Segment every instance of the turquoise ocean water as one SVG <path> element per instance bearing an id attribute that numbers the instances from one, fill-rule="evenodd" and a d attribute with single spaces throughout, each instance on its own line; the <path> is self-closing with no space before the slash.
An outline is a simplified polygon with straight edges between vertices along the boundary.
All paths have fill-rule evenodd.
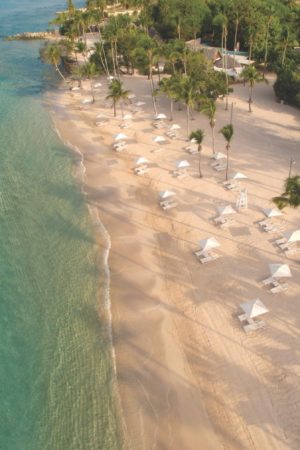
<path id="1" fill-rule="evenodd" d="M 43 66 L 38 59 L 39 42 L 5 42 L 1 40 L 0 45 L 0 450 L 118 450 L 122 448 L 112 384 L 112 366 L 107 326 L 98 313 L 104 300 L 96 261 L 97 253 L 93 237 L 91 223 L 80 186 L 73 176 L 76 158 L 60 141 L 53 128 L 49 115 L 43 104 L 43 91 L 55 81 L 49 67 Z M 53 13 L 63 7 L 64 0 L 1 0 L 0 5 L 0 36 L 23 31 L 44 29 Z"/>

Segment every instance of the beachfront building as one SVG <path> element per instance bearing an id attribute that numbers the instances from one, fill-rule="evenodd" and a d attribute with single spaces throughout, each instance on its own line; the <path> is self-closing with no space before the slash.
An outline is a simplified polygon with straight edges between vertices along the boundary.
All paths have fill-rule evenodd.
<path id="1" fill-rule="evenodd" d="M 235 80 L 239 78 L 241 73 L 245 67 L 254 64 L 254 61 L 248 59 L 248 55 L 247 52 L 242 52 L 237 50 L 231 51 L 212 46 L 207 45 L 202 43 L 200 38 L 198 39 L 194 39 L 186 42 L 186 46 L 192 51 L 199 51 L 203 53 L 207 59 L 213 62 L 214 70 L 218 71 L 227 72 L 227 74 Z"/>

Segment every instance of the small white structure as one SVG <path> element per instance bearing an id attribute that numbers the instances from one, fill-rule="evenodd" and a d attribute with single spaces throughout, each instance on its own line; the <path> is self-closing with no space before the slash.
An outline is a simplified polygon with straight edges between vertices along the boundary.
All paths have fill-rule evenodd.
<path id="1" fill-rule="evenodd" d="M 224 215 L 235 214 L 236 212 L 231 205 L 225 205 L 227 206 L 223 206 L 217 207 L 217 209 L 220 215 Z"/>
<path id="2" fill-rule="evenodd" d="M 283 213 L 279 210 L 276 208 L 264 208 L 263 211 L 266 217 L 271 218 L 271 217 L 275 217 L 283 215 Z"/>
<path id="3" fill-rule="evenodd" d="M 149 160 L 145 157 L 142 156 L 138 158 L 135 163 L 136 166 L 147 164 L 149 163 Z"/>
<path id="4" fill-rule="evenodd" d="M 166 191 L 162 191 L 159 193 L 160 199 L 164 200 L 165 199 L 175 196 L 177 194 L 173 191 L 169 190 L 164 190 Z"/>
<path id="5" fill-rule="evenodd" d="M 171 128 L 169 129 L 173 131 L 181 129 L 181 126 L 180 125 L 175 123 L 176 124 L 173 124 L 169 127 Z"/>
<path id="6" fill-rule="evenodd" d="M 283 234 L 284 238 L 286 238 L 287 242 L 295 242 L 300 241 L 300 229 L 297 230 L 285 232 Z"/>
<path id="7" fill-rule="evenodd" d="M 205 251 L 211 250 L 220 246 L 219 242 L 213 237 L 208 238 L 203 240 L 200 240 L 199 243 L 200 247 Z"/>
<path id="8" fill-rule="evenodd" d="M 159 136 L 155 136 L 153 139 L 154 142 L 160 144 L 160 143 L 164 143 L 166 142 L 166 138 L 164 136 L 158 135 Z"/>
<path id="9" fill-rule="evenodd" d="M 128 139 L 128 136 L 126 134 L 122 133 L 117 133 L 119 134 L 115 135 L 115 141 L 118 141 Z"/>
<path id="10" fill-rule="evenodd" d="M 165 115 L 166 114 L 161 113 L 157 114 L 154 118 L 156 120 L 162 120 L 167 119 L 167 116 Z"/>
<path id="11" fill-rule="evenodd" d="M 268 308 L 265 306 L 259 298 L 252 300 L 251 301 L 240 304 L 240 306 L 248 318 L 253 318 L 269 312 Z"/>
<path id="12" fill-rule="evenodd" d="M 146 103 L 142 101 L 137 101 L 139 102 L 135 103 L 135 106 L 140 107 L 144 106 Z"/>
<path id="13" fill-rule="evenodd" d="M 242 173 L 238 172 L 235 173 L 230 175 L 229 178 L 232 179 L 236 180 L 239 179 L 247 179 L 248 177 Z"/>
<path id="14" fill-rule="evenodd" d="M 176 164 L 176 168 L 179 169 L 184 169 L 188 167 L 190 167 L 190 163 L 186 160 L 182 160 L 180 161 Z"/>
<path id="15" fill-rule="evenodd" d="M 124 121 L 129 120 L 133 119 L 132 118 L 132 115 L 131 114 L 127 114 L 125 115 L 124 115 L 123 119 Z"/>
<path id="16" fill-rule="evenodd" d="M 221 152 L 217 152 L 215 153 L 214 153 L 212 157 L 214 160 L 218 160 L 223 159 L 228 157 L 223 153 Z"/>
<path id="17" fill-rule="evenodd" d="M 269 266 L 272 277 L 277 278 L 281 278 L 292 277 L 292 276 L 289 265 L 287 264 L 269 264 Z"/>

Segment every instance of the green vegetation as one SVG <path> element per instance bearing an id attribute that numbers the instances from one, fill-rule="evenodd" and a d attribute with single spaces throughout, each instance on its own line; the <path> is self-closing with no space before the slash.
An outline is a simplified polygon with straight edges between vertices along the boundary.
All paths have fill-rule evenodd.
<path id="1" fill-rule="evenodd" d="M 298 175 L 296 176 L 290 177 L 286 180 L 284 188 L 285 188 L 284 192 L 279 196 L 273 198 L 273 202 L 274 202 L 280 210 L 288 206 L 295 208 L 299 207 L 300 203 L 300 176 Z"/>
<path id="2" fill-rule="evenodd" d="M 201 179 L 203 177 L 201 169 L 201 160 L 202 144 L 204 137 L 204 132 L 200 129 L 198 129 L 190 134 L 190 139 L 194 139 L 197 143 L 198 145 L 199 163 L 199 175 Z"/>
<path id="3" fill-rule="evenodd" d="M 123 89 L 123 85 L 119 80 L 115 79 L 111 81 L 109 88 L 109 93 L 106 98 L 106 99 L 110 99 L 113 101 L 114 115 L 115 117 L 116 115 L 116 105 L 123 100 L 124 101 L 128 100 L 128 95 L 129 97 L 130 92 L 129 90 L 125 90 Z"/>
<path id="4" fill-rule="evenodd" d="M 231 143 L 232 137 L 233 139 L 234 130 L 232 124 L 228 124 L 228 125 L 223 126 L 219 131 L 223 136 L 226 141 L 227 162 L 226 165 L 226 173 L 225 177 L 226 181 L 228 180 L 228 176 L 229 160 L 229 155 Z"/>

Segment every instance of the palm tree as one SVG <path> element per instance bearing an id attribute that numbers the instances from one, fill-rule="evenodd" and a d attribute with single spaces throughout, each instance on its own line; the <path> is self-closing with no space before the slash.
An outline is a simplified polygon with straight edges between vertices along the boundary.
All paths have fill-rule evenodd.
<path id="1" fill-rule="evenodd" d="M 191 77 L 184 75 L 181 80 L 180 87 L 179 95 L 181 100 L 185 103 L 186 107 L 187 119 L 187 137 L 189 137 L 190 131 L 190 113 L 199 99 L 199 94 L 196 83 L 195 82 Z"/>
<path id="2" fill-rule="evenodd" d="M 272 199 L 279 209 L 282 209 L 288 206 L 295 208 L 299 207 L 300 203 L 300 175 L 289 177 L 285 182 L 285 191 L 279 196 Z"/>
<path id="3" fill-rule="evenodd" d="M 215 144 L 214 133 L 214 129 L 216 122 L 216 117 L 215 119 L 216 114 L 216 110 L 217 110 L 215 101 L 210 99 L 208 99 L 202 103 L 200 107 L 200 111 L 206 115 L 208 117 L 212 135 L 212 149 L 214 154 L 215 152 Z"/>
<path id="4" fill-rule="evenodd" d="M 229 160 L 229 153 L 231 141 L 232 138 L 234 133 L 233 126 L 232 124 L 229 124 L 224 126 L 218 131 L 222 134 L 226 141 L 227 160 L 226 169 L 226 178 L 225 176 L 226 181 L 228 180 L 228 176 Z"/>
<path id="5" fill-rule="evenodd" d="M 204 132 L 200 129 L 198 129 L 190 134 L 190 139 L 194 139 L 196 140 L 198 145 L 199 163 L 199 175 L 201 179 L 202 177 L 201 164 L 201 160 L 202 144 L 204 137 Z"/>
<path id="6" fill-rule="evenodd" d="M 252 98 L 253 90 L 255 83 L 265 82 L 267 84 L 268 82 L 256 69 L 254 66 L 248 66 L 241 72 L 241 76 L 245 79 L 244 80 L 248 82 L 249 94 L 248 105 L 249 103 L 249 112 L 252 112 L 251 103 L 252 105 Z"/>
<path id="7" fill-rule="evenodd" d="M 163 78 L 159 83 L 159 88 L 157 91 L 158 94 L 161 93 L 165 94 L 170 100 L 170 121 L 174 120 L 173 119 L 174 101 L 176 101 L 180 99 L 180 88 L 179 84 L 180 82 L 178 78 L 179 77 L 173 76 L 169 78 Z"/>
<path id="8" fill-rule="evenodd" d="M 40 56 L 42 60 L 44 63 L 53 65 L 60 76 L 68 85 L 68 82 L 62 73 L 59 67 L 61 65 L 63 53 L 63 49 L 62 46 L 56 43 L 46 43 L 40 50 Z"/>
<path id="9" fill-rule="evenodd" d="M 97 69 L 95 64 L 93 63 L 88 62 L 81 66 L 80 65 L 79 71 L 81 76 L 89 79 L 91 88 L 91 93 L 93 101 L 92 101 L 94 104 L 95 100 L 94 90 L 93 87 L 92 80 L 95 76 L 97 73 Z"/>
<path id="10" fill-rule="evenodd" d="M 123 83 L 116 79 L 114 79 L 110 84 L 109 89 L 109 93 L 106 98 L 107 99 L 112 99 L 113 103 L 114 113 L 114 117 L 116 117 L 116 104 L 122 100 L 127 100 L 129 95 L 131 91 L 123 89 Z"/>

